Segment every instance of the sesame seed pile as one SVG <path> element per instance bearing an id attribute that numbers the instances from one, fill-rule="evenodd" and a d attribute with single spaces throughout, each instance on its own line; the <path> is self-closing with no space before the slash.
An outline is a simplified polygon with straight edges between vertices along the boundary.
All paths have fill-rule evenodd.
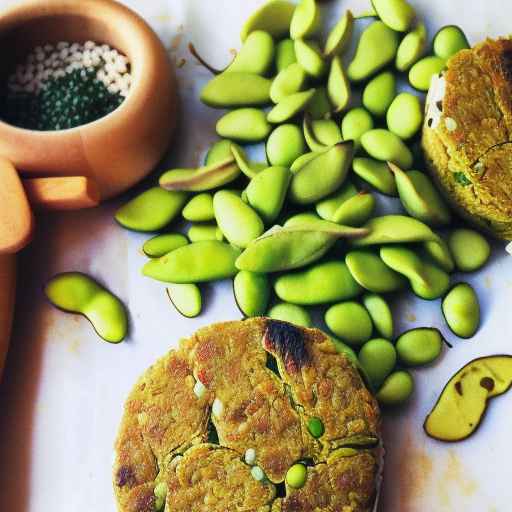
<path id="1" fill-rule="evenodd" d="M 108 114 L 117 108 L 129 94 L 131 83 L 130 63 L 126 57 L 108 45 L 88 41 L 82 44 L 63 41 L 55 45 L 49 44 L 35 48 L 8 78 L 7 85 L 0 111 L 0 117 L 8 123 L 24 128 L 38 130 L 58 130 L 76 127 L 98 119 Z"/>

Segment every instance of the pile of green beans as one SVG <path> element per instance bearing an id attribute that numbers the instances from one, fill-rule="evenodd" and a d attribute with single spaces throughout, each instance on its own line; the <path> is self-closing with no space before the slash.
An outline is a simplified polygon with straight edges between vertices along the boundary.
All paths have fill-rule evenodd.
<path id="1" fill-rule="evenodd" d="M 189 318 L 200 313 L 202 304 L 200 283 L 232 278 L 235 299 L 244 317 L 264 315 L 306 326 L 312 326 L 311 308 L 323 308 L 324 320 L 336 346 L 357 362 L 382 404 L 395 406 L 408 400 L 415 385 L 408 368 L 431 364 L 441 355 L 443 338 L 436 329 L 426 327 L 403 333 L 394 341 L 394 322 L 386 295 L 408 288 L 425 300 L 443 299 L 443 312 L 449 327 L 459 336 L 473 336 L 479 321 L 468 322 L 462 315 L 479 310 L 476 295 L 461 283 L 449 291 L 452 271 L 477 271 L 489 258 L 489 243 L 474 230 L 452 228 L 453 214 L 426 173 L 410 169 L 425 167 L 416 149 L 423 120 L 423 93 L 396 92 L 401 73 L 408 72 L 409 83 L 419 91 L 427 90 L 431 76 L 440 72 L 451 55 L 468 46 L 462 30 L 452 26 L 441 29 L 435 37 L 431 55 L 427 56 L 427 34 L 411 6 L 404 0 L 372 0 L 375 18 L 363 31 L 354 56 L 345 68 L 344 59 L 357 18 L 348 10 L 323 42 L 318 36 L 323 10 L 314 0 L 301 0 L 298 5 L 283 0 L 267 2 L 249 18 L 241 31 L 242 47 L 233 62 L 206 83 L 200 99 L 212 108 L 224 109 L 215 128 L 220 139 L 211 146 L 201 168 L 170 169 L 161 176 L 158 185 L 124 205 L 116 214 L 117 221 L 127 229 L 164 232 L 146 242 L 143 252 L 151 258 L 143 268 L 144 275 L 169 284 L 167 292 L 176 307 Z M 399 198 L 402 208 L 393 215 L 376 215 L 376 197 L 380 194 Z M 261 161 L 250 161 L 244 144 L 264 144 L 267 156 Z M 190 224 L 187 237 L 166 230 L 180 215 Z M 437 230 L 449 230 L 446 242 Z M 362 106 L 355 99 L 362 96 Z"/>

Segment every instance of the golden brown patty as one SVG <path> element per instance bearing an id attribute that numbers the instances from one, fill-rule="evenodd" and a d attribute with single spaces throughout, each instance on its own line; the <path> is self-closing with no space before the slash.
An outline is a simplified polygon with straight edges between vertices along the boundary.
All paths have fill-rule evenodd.
<path id="1" fill-rule="evenodd" d="M 371 510 L 376 491 L 377 462 L 364 448 L 378 444 L 380 437 L 378 407 L 355 368 L 343 354 L 338 354 L 329 338 L 319 330 L 299 328 L 284 322 L 259 318 L 243 321 L 217 324 L 201 329 L 193 336 L 180 342 L 180 348 L 171 352 L 146 371 L 128 398 L 115 449 L 114 484 L 120 512 L 149 512 L 164 504 L 160 495 L 163 487 L 167 489 L 166 510 L 215 511 L 270 510 L 277 484 L 284 481 L 287 470 L 297 461 L 308 461 L 308 489 L 318 474 L 330 479 L 307 499 L 315 511 L 331 511 L 333 504 L 345 512 L 366 512 Z M 357 455 L 331 463 L 333 453 L 339 446 L 358 446 Z M 307 427 L 311 418 L 320 419 L 326 432 L 319 438 L 314 438 Z M 338 493 L 322 509 L 320 493 Z M 214 432 L 218 437 L 218 446 L 205 444 Z M 346 485 L 331 489 L 334 478 L 341 478 Z M 285 498 L 279 505 L 284 510 L 295 510 Z M 259 474 L 266 476 L 262 482 L 255 477 Z"/>
<path id="2" fill-rule="evenodd" d="M 427 113 L 423 134 L 423 145 L 429 169 L 451 203 L 466 217 L 496 236 L 507 239 L 512 239 L 512 131 L 512 40 L 500 39 L 496 41 L 488 40 L 472 49 L 459 52 L 448 63 L 448 67 L 442 79 L 434 81 L 427 99 Z"/>

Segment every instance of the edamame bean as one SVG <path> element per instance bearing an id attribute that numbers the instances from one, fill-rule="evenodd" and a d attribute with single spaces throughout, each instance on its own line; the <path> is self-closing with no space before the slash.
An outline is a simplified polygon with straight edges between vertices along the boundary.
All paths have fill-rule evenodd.
<path id="1" fill-rule="evenodd" d="M 443 314 L 447 324 L 454 334 L 462 338 L 470 338 L 476 334 L 480 324 L 480 307 L 477 295 L 472 287 L 466 283 L 459 283 L 453 287 L 443 300 L 442 305 Z"/>
<path id="2" fill-rule="evenodd" d="M 301 226 L 317 222 L 321 220 L 315 213 L 311 212 L 304 212 L 292 216 L 284 223 L 283 227 L 292 227 Z"/>
<path id="3" fill-rule="evenodd" d="M 250 33 L 239 52 L 228 67 L 224 72 L 229 73 L 234 72 L 251 73 L 259 75 L 265 75 L 271 66 L 273 62 L 275 50 L 273 39 L 270 34 L 264 31 L 258 30 Z"/>
<path id="4" fill-rule="evenodd" d="M 357 346 L 361 345 L 370 339 L 373 329 L 373 325 L 370 316 L 364 307 L 356 302 L 343 302 L 332 306 L 325 312 L 325 322 L 330 330 L 345 342 L 351 345 Z"/>
<path id="5" fill-rule="evenodd" d="M 288 38 L 280 41 L 276 46 L 275 62 L 278 74 L 292 64 L 297 62 L 295 52 L 294 40 Z"/>
<path id="6" fill-rule="evenodd" d="M 223 241 L 224 237 L 223 233 L 216 224 L 193 224 L 189 229 L 187 235 L 191 242 L 212 241 L 212 240 Z"/>
<path id="7" fill-rule="evenodd" d="M 325 199 L 317 203 L 316 210 L 320 217 L 325 220 L 332 221 L 334 215 L 340 206 L 346 201 L 357 194 L 357 190 L 351 182 L 345 182 L 339 191 Z"/>
<path id="8" fill-rule="evenodd" d="M 380 404 L 386 406 L 398 406 L 403 404 L 409 400 L 413 393 L 414 389 L 414 381 L 412 375 L 407 371 L 403 370 L 399 370 L 388 376 L 376 396 Z"/>
<path id="9" fill-rule="evenodd" d="M 478 232 L 470 229 L 457 229 L 452 231 L 448 239 L 448 244 L 454 259 L 457 269 L 463 272 L 470 272 L 478 270 L 488 261 L 490 254 L 490 246 L 486 239 Z"/>
<path id="10" fill-rule="evenodd" d="M 278 166 L 290 167 L 297 158 L 304 154 L 306 147 L 304 137 L 300 128 L 293 124 L 284 124 L 275 128 L 267 140 L 266 149 L 267 157 L 271 165 Z"/>
<path id="11" fill-rule="evenodd" d="M 292 39 L 303 39 L 312 36 L 318 30 L 321 20 L 319 8 L 315 0 L 301 0 L 294 11 L 290 26 L 290 35 Z"/>
<path id="12" fill-rule="evenodd" d="M 394 174 L 400 199 L 405 209 L 412 217 L 416 218 L 429 225 L 438 226 L 449 224 L 451 220 L 451 213 L 437 190 L 429 178 L 423 173 L 414 170 L 406 173 L 397 166 L 389 162 L 390 169 Z"/>
<path id="13" fill-rule="evenodd" d="M 202 102 L 211 107 L 216 108 L 228 108 L 250 106 L 259 106 L 268 104 L 270 101 L 270 94 L 271 80 L 265 78 L 259 75 L 248 73 L 221 73 L 208 82 L 201 92 L 200 98 Z"/>
<path id="14" fill-rule="evenodd" d="M 260 172 L 268 167 L 268 163 L 252 162 L 249 161 L 245 152 L 241 147 L 233 143 L 231 146 L 231 153 L 235 160 L 236 164 L 241 172 L 249 178 L 251 179 L 257 175 Z"/>
<path id="15" fill-rule="evenodd" d="M 406 0 L 372 0 L 372 4 L 379 18 L 389 27 L 399 32 L 404 32 L 409 29 L 415 17 L 415 13 L 413 9 Z"/>
<path id="16" fill-rule="evenodd" d="M 443 239 L 439 238 L 439 241 L 423 242 L 422 246 L 423 252 L 433 263 L 441 268 L 446 272 L 451 273 L 455 269 L 455 264 L 449 248 L 447 244 Z"/>
<path id="17" fill-rule="evenodd" d="M 325 73 L 327 69 L 327 66 L 320 51 L 315 43 L 310 40 L 306 41 L 298 38 L 295 42 L 295 50 L 297 61 L 303 68 L 307 74 L 317 79 L 322 77 Z"/>
<path id="18" fill-rule="evenodd" d="M 360 140 L 363 134 L 373 129 L 374 125 L 373 119 L 367 110 L 361 107 L 358 107 L 351 110 L 344 116 L 341 124 L 341 128 L 343 140 L 353 140 L 356 148 L 360 147 Z"/>
<path id="19" fill-rule="evenodd" d="M 374 196 L 370 193 L 366 191 L 361 191 L 356 195 L 346 200 L 335 212 L 331 220 L 333 222 L 348 226 L 359 227 L 369 220 L 375 210 L 376 202 Z"/>
<path id="20" fill-rule="evenodd" d="M 182 212 L 183 217 L 190 222 L 205 222 L 214 220 L 213 203 L 213 198 L 211 194 L 207 193 L 202 193 L 193 197 L 185 206 Z"/>
<path id="21" fill-rule="evenodd" d="M 287 167 L 270 167 L 263 171 L 253 178 L 246 189 L 249 205 L 258 213 L 265 223 L 270 224 L 277 218 L 282 209 L 292 175 Z M 234 221 L 237 223 L 241 222 L 238 216 Z"/>
<path id="22" fill-rule="evenodd" d="M 288 96 L 303 91 L 304 88 L 307 81 L 307 76 L 305 72 L 298 63 L 294 63 L 282 70 L 274 79 L 270 91 L 270 97 L 273 102 L 277 104 L 278 103 Z"/>
<path id="23" fill-rule="evenodd" d="M 328 98 L 326 88 L 321 86 L 316 88 L 315 93 L 307 106 L 306 111 L 313 119 L 326 119 L 330 118 L 331 114 L 331 107 L 330 102 Z"/>
<path id="24" fill-rule="evenodd" d="M 228 159 L 232 156 L 231 153 L 231 149 L 232 141 L 225 139 L 221 139 L 213 144 L 208 151 L 205 157 L 204 166 L 208 166 L 222 162 Z"/>
<path id="25" fill-rule="evenodd" d="M 443 342 L 443 338 L 439 330 L 434 328 L 416 328 L 403 333 L 398 339 L 396 343 L 396 349 L 401 362 L 405 365 L 412 367 L 422 366 L 430 364 L 436 360 L 441 354 Z"/>
<path id="26" fill-rule="evenodd" d="M 192 243 L 177 249 L 160 258 L 149 261 L 143 268 L 143 275 L 163 282 L 178 283 L 195 283 L 211 281 L 234 277 L 237 272 L 235 261 L 240 254 L 240 250 L 226 243 L 218 241 L 203 241 Z"/>
<path id="27" fill-rule="evenodd" d="M 266 316 L 275 320 L 285 321 L 303 327 L 312 327 L 312 321 L 310 315 L 306 309 L 297 305 L 285 303 L 282 302 L 275 305 L 269 310 Z"/>
<path id="28" fill-rule="evenodd" d="M 319 439 L 323 435 L 325 431 L 325 427 L 323 423 L 319 418 L 313 417 L 308 420 L 307 424 L 308 430 L 312 436 L 316 439 Z"/>
<path id="29" fill-rule="evenodd" d="M 335 192 L 342 184 L 346 178 L 352 161 L 354 148 L 352 141 L 339 143 L 323 153 L 319 153 L 316 157 L 307 163 L 296 172 L 293 175 L 290 187 L 290 197 L 292 201 L 298 204 L 311 204 Z"/>
<path id="30" fill-rule="evenodd" d="M 324 50 L 324 55 L 328 58 L 338 55 L 341 55 L 347 46 L 351 38 L 353 30 L 354 21 L 354 17 L 351 11 L 347 10 L 346 12 L 330 32 L 327 38 Z"/>
<path id="31" fill-rule="evenodd" d="M 128 329 L 128 321 L 126 309 L 120 300 L 109 291 L 87 275 L 77 272 L 68 272 L 54 276 L 46 285 L 44 290 L 46 296 L 53 305 L 64 311 L 81 314 L 88 319 L 99 336 L 109 343 L 119 343 L 126 337 Z"/>
<path id="32" fill-rule="evenodd" d="M 388 340 L 380 338 L 376 338 L 365 343 L 360 350 L 358 358 L 361 366 L 364 370 L 369 379 L 373 389 L 378 390 L 384 381 L 391 373 L 395 367 L 397 359 L 397 352 L 393 344 Z"/>
<path id="33" fill-rule="evenodd" d="M 313 120 L 310 115 L 306 114 L 303 123 L 303 131 L 305 140 L 312 152 L 322 152 L 327 150 L 332 146 L 342 141 L 341 132 L 336 122 L 332 120 Z"/>
<path id="34" fill-rule="evenodd" d="M 387 130 L 383 129 L 374 129 L 364 133 L 361 137 L 361 145 L 370 156 L 378 160 L 390 162 L 394 163 L 403 169 L 409 169 L 413 162 L 413 156 L 409 149 L 398 136 Z"/>
<path id="35" fill-rule="evenodd" d="M 249 244 L 236 263 L 237 268 L 254 272 L 265 273 L 283 271 L 303 267 L 321 258 L 334 244 L 338 239 L 346 237 L 363 236 L 367 231 L 361 229 L 342 226 L 322 220 L 317 220 L 312 223 L 285 227 L 275 226 L 260 237 Z"/>
<path id="36" fill-rule="evenodd" d="M 180 212 L 187 199 L 187 195 L 183 192 L 167 191 L 159 187 L 153 187 L 139 195 L 127 203 L 118 210 L 115 215 L 116 221 L 122 226 L 130 230 L 146 232 L 157 231 L 168 225 Z"/>
<path id="37" fill-rule="evenodd" d="M 286 482 L 288 486 L 294 489 L 302 488 L 305 484 L 307 479 L 307 468 L 302 464 L 298 463 L 293 465 L 287 472 L 286 477 Z"/>
<path id="38" fill-rule="evenodd" d="M 233 157 L 223 161 L 197 169 L 173 169 L 166 172 L 160 177 L 159 183 L 162 188 L 169 191 L 183 191 L 200 192 L 209 190 L 228 184 L 240 175 L 240 169 Z M 154 203 L 150 206 L 154 211 L 155 205 Z"/>
<path id="39" fill-rule="evenodd" d="M 364 250 L 350 251 L 345 257 L 345 261 L 352 276 L 362 287 L 370 291 L 378 293 L 385 293 L 395 291 L 403 288 L 406 283 L 403 277 L 383 262 L 379 256 L 372 252 Z"/>
<path id="40" fill-rule="evenodd" d="M 441 27 L 433 39 L 433 51 L 436 56 L 446 60 L 450 58 L 461 50 L 471 48 L 463 31 L 458 26 L 452 25 Z"/>
<path id="41" fill-rule="evenodd" d="M 427 31 L 424 23 L 419 23 L 416 27 L 403 38 L 398 48 L 395 61 L 395 65 L 398 71 L 404 72 L 410 69 L 425 53 L 427 44 Z"/>
<path id="42" fill-rule="evenodd" d="M 200 290 L 198 286 L 194 284 L 169 284 L 166 289 L 167 294 L 171 302 L 180 314 L 188 318 L 192 318 L 196 317 L 201 313 L 202 307 L 202 298 Z"/>
<path id="43" fill-rule="evenodd" d="M 394 330 L 394 323 L 390 307 L 386 301 L 381 296 L 374 293 L 368 293 L 363 296 L 362 301 L 369 314 L 376 329 L 380 335 L 387 339 L 392 339 Z"/>
<path id="44" fill-rule="evenodd" d="M 295 160 L 292 164 L 290 168 L 291 172 L 294 173 L 298 172 L 299 170 L 312 160 L 318 156 L 318 152 L 310 152 L 303 155 L 302 155 Z"/>
<path id="45" fill-rule="evenodd" d="M 432 77 L 439 74 L 445 67 L 445 60 L 436 56 L 427 56 L 415 63 L 411 68 L 409 72 L 409 83 L 416 89 L 422 91 L 428 91 Z"/>
<path id="46" fill-rule="evenodd" d="M 287 1 L 279 0 L 265 3 L 264 5 L 255 11 L 245 23 L 241 32 L 241 38 L 242 42 L 246 40 L 249 34 L 257 30 L 263 30 L 267 32 L 276 39 L 280 38 L 288 33 L 290 24 L 292 19 L 295 8 L 295 4 Z"/>
<path id="47" fill-rule="evenodd" d="M 165 234 L 158 235 L 146 241 L 143 246 L 143 251 L 149 258 L 157 258 L 165 255 L 173 250 L 188 244 L 189 243 L 186 237 L 180 233 L 167 233 Z"/>
<path id="48" fill-rule="evenodd" d="M 267 115 L 268 122 L 276 124 L 277 123 L 282 123 L 292 118 L 299 113 L 304 110 L 314 94 L 315 90 L 311 89 L 306 91 L 293 94 L 285 97 L 276 105 L 272 109 Z"/>
<path id="49" fill-rule="evenodd" d="M 267 310 L 270 294 L 270 285 L 267 276 L 263 274 L 258 274 L 246 271 L 239 271 L 234 279 L 233 286 L 234 296 L 238 307 L 245 317 L 252 317 L 264 315 Z"/>
<path id="50" fill-rule="evenodd" d="M 366 79 L 394 60 L 399 42 L 397 33 L 386 25 L 381 21 L 375 21 L 368 27 L 363 32 L 359 41 L 355 56 L 347 70 L 348 76 L 351 81 L 358 82 Z"/>
<path id="51" fill-rule="evenodd" d="M 353 246 L 361 247 L 370 245 L 383 244 L 389 244 L 430 241 L 437 241 L 438 237 L 427 225 L 413 218 L 401 215 L 384 215 L 386 216 L 376 217 L 367 222 L 364 227 L 369 230 L 369 234 L 352 241 Z"/>
<path id="52" fill-rule="evenodd" d="M 392 103 L 396 95 L 396 79 L 394 74 L 388 70 L 379 74 L 368 83 L 364 89 L 362 99 L 363 106 L 374 115 L 380 117 L 384 116 Z"/>
<path id="53" fill-rule="evenodd" d="M 228 241 L 238 247 L 244 248 L 248 246 L 251 241 L 259 237 L 264 232 L 264 226 L 263 222 L 256 212 L 237 195 L 230 191 L 226 190 L 222 190 L 215 193 L 213 199 L 213 203 L 215 218 L 220 229 Z"/>
<path id="54" fill-rule="evenodd" d="M 386 162 L 382 162 L 367 158 L 355 158 L 353 162 L 353 169 L 356 174 L 377 190 L 383 194 L 391 196 L 396 196 L 398 193 L 395 180 Z"/>
<path id="55" fill-rule="evenodd" d="M 275 293 L 282 300 L 291 303 L 302 305 L 315 305 L 351 299 L 359 295 L 363 290 L 352 276 L 345 263 L 338 261 L 329 261 L 316 264 L 304 270 L 281 275 L 276 280 L 274 284 Z"/>
<path id="56" fill-rule="evenodd" d="M 418 97 L 409 93 L 400 93 L 393 101 L 389 107 L 386 116 L 388 129 L 396 135 L 405 140 L 412 138 L 420 129 L 423 122 L 423 111 L 421 103 Z"/>
<path id="57" fill-rule="evenodd" d="M 271 127 L 266 118 L 266 114 L 261 110 L 253 108 L 240 108 L 232 111 L 226 114 L 219 119 L 216 126 L 217 134 L 222 137 L 247 142 L 259 142 L 265 139 L 271 131 Z"/>
<path id="58" fill-rule="evenodd" d="M 352 93 L 350 83 L 346 74 L 340 57 L 336 56 L 332 60 L 327 82 L 327 91 L 330 102 L 333 107 L 335 112 L 340 112 L 344 110 L 350 102 L 352 97 Z"/>

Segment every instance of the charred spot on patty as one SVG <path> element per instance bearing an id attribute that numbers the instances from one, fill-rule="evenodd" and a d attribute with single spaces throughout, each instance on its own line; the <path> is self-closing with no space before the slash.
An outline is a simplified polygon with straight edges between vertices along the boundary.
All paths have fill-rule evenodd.
<path id="1" fill-rule="evenodd" d="M 267 322 L 264 340 L 265 348 L 274 352 L 280 356 L 284 362 L 287 371 L 297 371 L 306 365 L 309 360 L 309 356 L 302 331 L 289 323 L 277 320 L 269 320 Z"/>

